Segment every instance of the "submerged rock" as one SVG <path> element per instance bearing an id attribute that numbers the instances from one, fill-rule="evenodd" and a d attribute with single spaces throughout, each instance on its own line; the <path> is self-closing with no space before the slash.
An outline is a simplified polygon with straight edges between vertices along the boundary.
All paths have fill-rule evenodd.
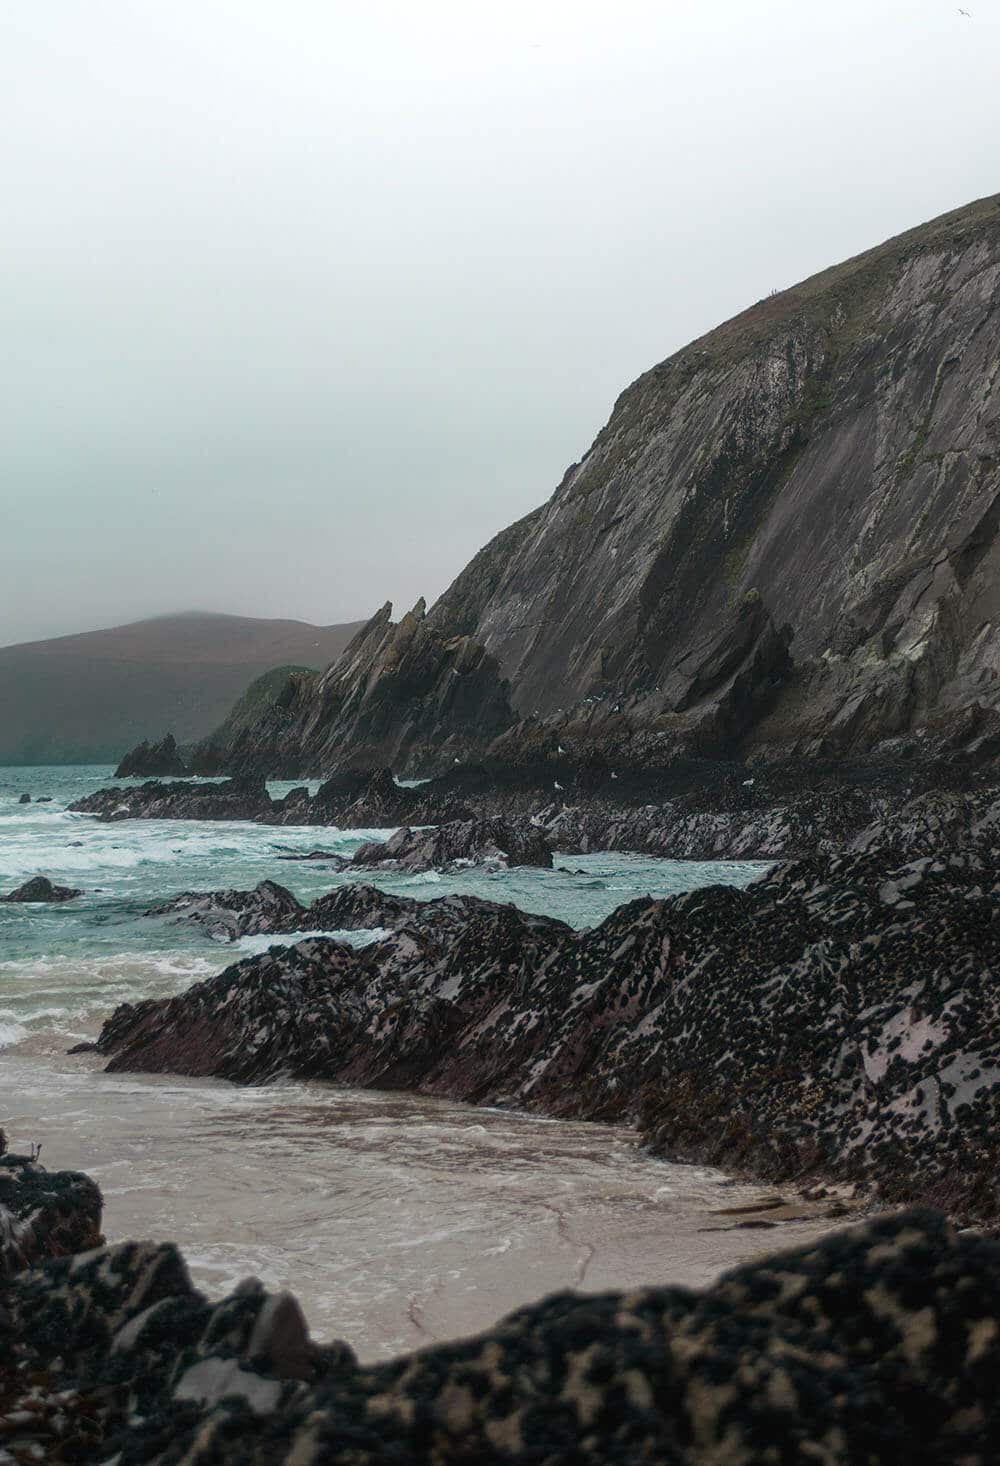
<path id="1" fill-rule="evenodd" d="M 306 862 L 321 863 L 336 870 L 342 870 L 350 863 L 347 859 L 336 852 L 322 849 L 316 849 L 306 853 L 291 853 L 279 854 L 276 858 L 281 861 L 292 862 Z"/>
<path id="2" fill-rule="evenodd" d="M 971 1235 L 957 1235 L 934 1213 L 912 1211 L 739 1267 L 702 1292 L 662 1286 L 588 1296 L 564 1292 L 518 1310 L 476 1337 L 430 1347 L 385 1363 L 362 1367 L 346 1344 L 314 1345 L 294 1298 L 269 1294 L 252 1278 L 214 1306 L 193 1288 L 181 1257 L 172 1246 L 129 1243 L 23 1272 L 6 1285 L 0 1329 L 10 1369 L 3 1396 L 9 1448 L 26 1459 L 115 1460 L 122 1466 L 240 1462 L 247 1466 L 386 1466 L 462 1466 L 537 1461 L 552 1466 L 633 1462 L 731 1466 L 769 1460 L 921 1466 L 957 1461 L 987 1465 L 1000 1452 L 1000 1407 L 995 1382 L 1000 1365 L 1000 1244 Z"/>
<path id="3" fill-rule="evenodd" d="M 49 879 L 43 876 L 37 876 L 30 879 L 6 896 L 0 896 L 0 902 L 55 903 L 71 900 L 83 894 L 81 889 L 54 885 Z"/>

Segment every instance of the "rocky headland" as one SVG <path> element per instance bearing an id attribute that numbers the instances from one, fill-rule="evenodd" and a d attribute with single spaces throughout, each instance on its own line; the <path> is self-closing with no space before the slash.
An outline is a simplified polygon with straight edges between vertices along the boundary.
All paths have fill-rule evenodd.
<path id="1" fill-rule="evenodd" d="M 445 772 L 456 760 L 521 765 L 546 748 L 592 752 L 620 770 L 662 767 L 679 757 L 903 759 L 949 748 L 977 760 L 1000 754 L 1000 317 L 1000 195 L 956 210 L 759 303 L 647 371 L 621 394 L 604 429 L 545 504 L 502 532 L 476 556 L 429 611 L 422 600 L 395 624 L 385 605 L 320 677 L 289 679 L 268 705 L 213 734 L 192 755 L 194 772 L 319 777 L 338 767 L 389 765 L 407 776 Z"/>

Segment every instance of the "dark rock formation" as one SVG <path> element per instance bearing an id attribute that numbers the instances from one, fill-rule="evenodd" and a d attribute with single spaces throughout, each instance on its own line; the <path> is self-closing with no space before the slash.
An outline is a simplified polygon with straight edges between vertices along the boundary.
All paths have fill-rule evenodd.
<path id="1" fill-rule="evenodd" d="M 19 805 L 31 804 L 31 797 L 29 793 L 22 793 L 18 801 Z"/>
<path id="2" fill-rule="evenodd" d="M 510 1103 L 558 1115 L 639 1120 L 656 1151 L 785 1178 L 816 1172 L 872 1184 L 893 1198 L 939 1198 L 965 1216 L 1000 1213 L 993 1142 L 1000 1117 L 1000 1001 L 994 977 L 1000 963 L 1000 856 L 995 837 L 998 805 L 983 801 L 931 856 L 889 845 L 834 858 L 785 864 L 743 891 L 719 886 L 623 906 L 593 931 L 574 933 L 560 923 L 464 897 L 412 906 L 378 893 L 345 888 L 290 919 L 310 930 L 385 927 L 391 934 L 360 951 L 320 938 L 248 959 L 175 998 L 119 1008 L 98 1041 L 114 1069 L 165 1070 L 256 1081 L 287 1073 L 386 1087 L 409 1087 L 477 1102 Z"/>
<path id="3" fill-rule="evenodd" d="M 102 1201 L 99 1189 L 88 1176 L 70 1172 L 48 1172 L 34 1157 L 0 1152 L 0 1281 L 22 1268 L 34 1265 L 46 1259 L 84 1251 L 104 1242 L 100 1232 Z M 5 1358 L 0 1348 L 0 1362 Z"/>
<path id="4" fill-rule="evenodd" d="M 388 770 L 348 772 L 329 779 L 312 798 L 304 787 L 272 801 L 261 782 L 244 778 L 227 784 L 149 783 L 127 791 L 102 789 L 70 807 L 103 818 L 248 818 L 272 825 L 333 826 L 343 829 L 458 825 L 503 820 L 510 829 L 510 843 L 544 858 L 540 842 L 567 854 L 601 850 L 634 851 L 677 859 L 773 859 L 842 853 L 864 834 L 871 845 L 888 839 L 900 820 L 910 829 L 912 801 L 930 800 L 940 819 L 961 824 L 969 798 L 991 801 L 998 797 L 987 770 L 973 770 L 960 760 L 843 763 L 808 760 L 756 766 L 710 759 L 681 760 L 670 769 L 612 768 L 594 754 L 548 746 L 548 734 L 526 768 L 466 766 L 414 788 L 399 785 Z"/>
<path id="5" fill-rule="evenodd" d="M 301 930 L 306 911 L 288 890 L 275 882 L 264 880 L 251 891 L 227 890 L 207 893 L 185 892 L 146 912 L 149 916 L 172 915 L 178 920 L 202 926 L 213 938 L 231 941 L 244 935 Z"/>
<path id="6" fill-rule="evenodd" d="M 27 903 L 62 902 L 70 900 L 83 894 L 82 890 L 74 888 L 56 886 L 46 877 L 38 876 L 30 879 L 6 896 L 0 896 L 0 902 L 16 903 L 21 902 Z"/>
<path id="7" fill-rule="evenodd" d="M 473 898 L 450 896 L 430 903 L 382 892 L 367 884 L 345 884 L 316 899 L 310 906 L 302 906 L 286 888 L 266 879 L 251 891 L 184 892 L 146 913 L 151 916 L 172 916 L 181 921 L 204 927 L 211 936 L 228 940 L 251 934 L 286 934 L 301 931 L 332 932 L 378 928 L 393 929 L 407 922 L 428 918 L 444 930 L 456 929 L 482 911 L 500 911 L 508 909 Z"/>
<path id="8" fill-rule="evenodd" d="M 479 553 L 425 617 L 422 603 L 395 628 L 385 607 L 316 686 L 295 694 L 282 721 L 268 714 L 215 755 L 225 769 L 316 774 L 343 763 L 390 762 L 400 771 L 441 772 L 457 757 L 519 761 L 541 731 L 585 741 L 611 760 L 660 766 L 682 754 L 839 757 L 881 747 L 892 757 L 934 742 L 994 759 L 1000 752 L 1000 333 L 1000 195 L 955 211 L 757 304 L 646 373 L 620 395 L 607 425 L 544 506 L 506 530 Z"/>
<path id="9" fill-rule="evenodd" d="M 192 780 L 166 783 L 154 780 L 133 788 L 100 790 L 73 803 L 68 807 L 75 812 L 98 814 L 105 821 L 139 818 L 159 819 L 251 820 L 272 812 L 276 807 L 268 795 L 263 777 L 243 776 L 216 783 L 203 783 Z"/>
<path id="10" fill-rule="evenodd" d="M 184 778 L 190 771 L 179 752 L 173 734 L 169 732 L 163 739 L 154 743 L 143 741 L 123 757 L 115 771 L 115 778 L 135 777 L 154 778 Z"/>
<path id="11" fill-rule="evenodd" d="M 530 826 L 518 828 L 502 818 L 449 822 L 431 830 L 402 827 L 386 842 L 367 842 L 356 851 L 351 864 L 362 867 L 389 866 L 412 872 L 446 868 L 457 865 L 492 864 L 503 866 L 530 866 L 549 869 L 553 865 L 551 848 L 540 831 Z"/>
<path id="12" fill-rule="evenodd" d="M 494 660 L 471 637 L 441 631 L 427 619 L 422 599 L 398 624 L 391 621 L 392 606 L 388 603 L 365 625 L 335 663 L 318 679 L 290 679 L 281 693 L 256 720 L 215 738 L 196 754 L 195 767 L 276 775 L 341 767 L 362 768 L 386 762 L 402 768 L 450 764 L 514 722 L 505 684 Z"/>
<path id="13" fill-rule="evenodd" d="M 189 751 L 192 772 L 203 775 L 215 775 L 223 771 L 224 751 L 234 745 L 248 729 L 257 725 L 266 717 L 277 726 L 281 726 L 289 707 L 296 698 L 303 697 L 316 683 L 321 672 L 310 667 L 287 665 L 273 668 L 250 684 L 232 707 L 227 716 L 207 737 Z M 355 626 L 337 649 L 338 656 L 360 628 Z"/>
<path id="14" fill-rule="evenodd" d="M 563 1466 L 625 1462 L 731 1466 L 762 1461 L 987 1466 L 1000 1454 L 1000 1408 L 995 1383 L 1000 1366 L 1000 1244 L 970 1234 L 957 1235 L 932 1211 L 896 1215 L 736 1269 L 701 1294 L 677 1286 L 584 1296 L 563 1292 L 516 1312 L 479 1336 L 364 1368 L 344 1343 L 322 1348 L 311 1343 L 301 1312 L 290 1294 L 270 1295 L 252 1278 L 214 1307 L 193 1289 L 180 1255 L 172 1247 L 130 1243 L 20 1274 L 6 1286 L 1 1326 L 11 1370 L 1 1398 L 15 1458 L 202 1466 L 226 1461 L 251 1466 L 386 1466 L 469 1466 L 473 1463 L 534 1462 Z"/>
<path id="15" fill-rule="evenodd" d="M 281 861 L 290 862 L 300 862 L 321 864 L 325 868 L 331 868 L 337 871 L 344 869 L 350 862 L 344 857 L 335 852 L 321 849 L 317 849 L 306 853 L 291 853 L 279 854 L 276 858 Z"/>

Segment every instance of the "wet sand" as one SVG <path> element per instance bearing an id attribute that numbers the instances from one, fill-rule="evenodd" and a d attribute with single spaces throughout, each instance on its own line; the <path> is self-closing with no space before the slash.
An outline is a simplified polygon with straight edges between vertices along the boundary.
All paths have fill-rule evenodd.
<path id="1" fill-rule="evenodd" d="M 365 1360 L 477 1331 L 522 1304 L 561 1288 L 596 1291 L 666 1283 L 702 1286 L 730 1266 L 845 1224 L 819 1217 L 762 1227 L 740 1225 L 749 1214 L 726 1209 L 756 1207 L 774 1194 L 771 1188 L 731 1182 L 718 1171 L 651 1160 L 639 1151 L 634 1133 L 627 1129 L 541 1119 L 409 1095 L 300 1084 L 241 1089 L 222 1082 L 163 1076 L 104 1075 L 95 1056 L 67 1058 L 37 1041 L 0 1055 L 0 1112 L 16 1149 L 41 1141 L 43 1164 L 87 1170 L 103 1187 L 107 1239 L 149 1238 L 174 1241 L 183 1249 L 198 1285 L 218 1296 L 249 1274 L 298 1294 L 316 1338 L 345 1337 Z"/>

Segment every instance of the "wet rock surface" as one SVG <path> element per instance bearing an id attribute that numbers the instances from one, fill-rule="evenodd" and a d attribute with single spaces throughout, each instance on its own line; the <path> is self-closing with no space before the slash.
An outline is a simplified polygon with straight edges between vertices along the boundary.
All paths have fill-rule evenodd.
<path id="1" fill-rule="evenodd" d="M 430 830 L 413 830 L 404 826 L 385 842 L 366 842 L 355 853 L 351 864 L 361 867 L 395 868 L 414 873 L 433 869 L 442 870 L 453 866 L 488 864 L 502 867 L 529 866 L 552 869 L 552 849 L 539 829 L 522 820 L 516 824 L 498 817 L 491 820 L 452 821 Z"/>
<path id="2" fill-rule="evenodd" d="M 0 1153 L 0 1281 L 23 1268 L 46 1259 L 84 1251 L 103 1242 L 100 1232 L 102 1203 L 100 1190 L 90 1178 L 80 1173 L 47 1171 L 35 1156 Z"/>
<path id="3" fill-rule="evenodd" d="M 536 1461 L 558 1466 L 619 1461 L 736 1466 L 769 1459 L 927 1466 L 949 1460 L 988 1466 L 1000 1449 L 1000 1410 L 995 1384 L 1000 1362 L 1000 1244 L 971 1234 L 957 1235 L 933 1212 L 896 1215 L 736 1269 L 709 1289 L 645 1288 L 626 1294 L 558 1294 L 519 1310 L 481 1335 L 364 1368 L 345 1343 L 320 1348 L 311 1341 L 294 1298 L 269 1294 L 253 1279 L 214 1306 L 194 1289 L 174 1247 L 131 1243 L 45 1264 L 7 1281 L 0 1324 L 9 1368 L 0 1395 L 8 1448 L 28 1459 L 161 1463 L 207 1463 L 437 1466 Z"/>
<path id="4" fill-rule="evenodd" d="M 168 1070 L 255 1082 L 286 1073 L 385 1087 L 408 1087 L 476 1102 L 511 1104 L 560 1116 L 638 1120 L 650 1146 L 660 1155 L 718 1163 L 774 1178 L 826 1175 L 861 1182 L 894 1199 L 933 1199 L 961 1216 L 992 1217 L 1000 1210 L 993 1144 L 1000 1113 L 1000 999 L 994 976 L 1000 965 L 1000 855 L 994 837 L 994 806 L 985 799 L 932 855 L 885 844 L 825 860 L 787 862 L 747 888 L 709 887 L 668 899 L 632 901 L 592 931 L 574 932 L 561 923 L 467 897 L 417 903 L 361 887 L 343 887 L 304 910 L 277 910 L 287 929 L 382 928 L 389 934 L 361 950 L 320 937 L 245 960 L 175 998 L 116 1009 L 98 1040 L 113 1069 Z M 905 831 L 924 827 L 926 804 Z M 255 892 L 247 911 L 268 906 Z"/>
<path id="5" fill-rule="evenodd" d="M 206 893 L 184 892 L 147 911 L 148 916 L 172 916 L 178 921 L 203 927 L 210 936 L 231 942 L 241 936 L 273 932 L 277 933 L 303 929 L 307 911 L 287 889 L 275 882 L 264 880 L 251 891 L 227 890 Z"/>
<path id="6" fill-rule="evenodd" d="M 962 822 L 968 799 L 998 798 L 989 770 L 944 762 L 842 765 L 812 761 L 760 767 L 706 760 L 682 761 L 668 768 L 614 767 L 579 747 L 563 747 L 547 736 L 526 765 L 463 766 L 417 787 L 400 785 L 388 769 L 346 771 L 328 779 L 312 797 L 304 785 L 273 801 L 261 779 L 243 778 L 215 784 L 151 781 L 130 790 L 102 789 L 70 806 L 106 821 L 137 818 L 248 819 L 267 824 L 371 829 L 454 825 L 456 846 L 443 839 L 441 861 L 465 857 L 457 846 L 471 837 L 457 828 L 479 822 L 483 831 L 469 842 L 488 843 L 488 822 L 502 820 L 508 827 L 495 847 L 535 852 L 543 861 L 542 841 L 561 853 L 625 850 L 678 859 L 772 859 L 842 852 L 867 831 L 904 829 L 913 801 L 923 799 L 945 825 Z"/>
<path id="7" fill-rule="evenodd" d="M 37 876 L 25 882 L 8 895 L 0 896 L 0 902 L 15 903 L 57 903 L 71 900 L 83 894 L 82 889 L 54 885 L 47 877 Z"/>
<path id="8" fill-rule="evenodd" d="M 95 814 L 105 821 L 133 819 L 253 820 L 274 807 L 261 777 L 239 777 L 219 782 L 171 781 L 152 780 L 130 789 L 106 788 L 86 796 L 69 806 L 72 811 Z"/>

